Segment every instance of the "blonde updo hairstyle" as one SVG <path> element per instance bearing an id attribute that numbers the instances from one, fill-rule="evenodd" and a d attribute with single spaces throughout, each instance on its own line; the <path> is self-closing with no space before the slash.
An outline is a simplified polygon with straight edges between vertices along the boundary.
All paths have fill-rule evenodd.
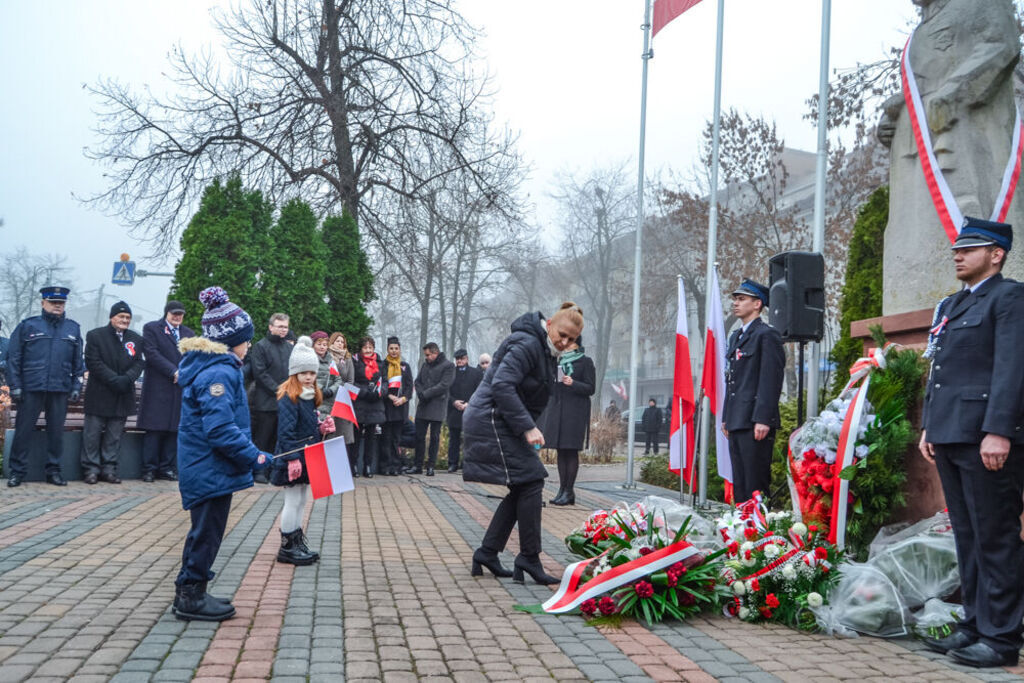
<path id="1" fill-rule="evenodd" d="M 551 317 L 552 322 L 559 320 L 565 320 L 582 330 L 584 326 L 584 318 L 582 310 L 575 302 L 567 301 L 562 303 L 559 309 Z"/>

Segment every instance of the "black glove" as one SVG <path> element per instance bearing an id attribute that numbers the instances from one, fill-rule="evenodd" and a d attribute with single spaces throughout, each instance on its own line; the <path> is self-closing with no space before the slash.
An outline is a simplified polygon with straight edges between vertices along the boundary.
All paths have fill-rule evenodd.
<path id="1" fill-rule="evenodd" d="M 133 390 L 133 384 L 134 384 L 130 378 L 126 376 L 118 376 L 114 381 L 113 388 L 119 393 L 127 393 Z"/>

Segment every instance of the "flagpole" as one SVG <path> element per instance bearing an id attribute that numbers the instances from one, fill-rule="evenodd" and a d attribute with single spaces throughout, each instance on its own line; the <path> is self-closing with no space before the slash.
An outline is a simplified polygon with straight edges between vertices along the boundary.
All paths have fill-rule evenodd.
<path id="1" fill-rule="evenodd" d="M 724 0 L 718 0 L 715 69 L 714 104 L 712 142 L 712 154 L 710 186 L 706 282 L 705 321 L 707 321 L 712 305 L 721 305 L 720 292 L 711 292 L 716 255 L 718 207 L 717 203 L 719 159 L 722 70 L 723 25 L 724 21 Z M 709 420 L 702 420 L 699 489 L 699 503 L 703 506 L 707 501 L 708 454 L 709 436 Z"/>
<path id="2" fill-rule="evenodd" d="M 630 366 L 629 400 L 636 402 L 639 335 L 639 319 L 643 224 L 644 214 L 643 208 L 647 86 L 648 74 L 648 62 L 652 55 L 650 47 L 651 11 L 651 0 L 645 0 L 645 13 L 643 27 L 642 77 L 639 152 L 638 157 L 637 202 L 637 218 L 635 246 Z M 627 467 L 625 488 L 635 488 L 633 471 L 634 466 L 635 417 L 631 408 L 628 423 L 627 446 Z"/>
<path id="3" fill-rule="evenodd" d="M 827 159 L 827 116 L 828 112 L 830 31 L 831 0 L 822 0 L 821 51 L 819 77 L 817 159 L 812 252 L 824 253 L 825 192 Z M 812 342 L 810 348 L 809 370 L 807 388 L 807 418 L 818 416 L 821 366 L 821 342 Z"/>

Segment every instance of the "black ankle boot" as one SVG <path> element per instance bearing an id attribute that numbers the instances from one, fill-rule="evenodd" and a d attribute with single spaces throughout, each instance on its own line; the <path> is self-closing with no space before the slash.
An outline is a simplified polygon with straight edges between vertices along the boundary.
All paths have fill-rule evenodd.
<path id="1" fill-rule="evenodd" d="M 200 584 L 186 584 L 181 586 L 177 586 L 173 609 L 176 619 L 187 621 L 223 621 L 235 615 L 235 608 L 229 604 L 226 605 L 213 599 L 202 590 Z"/>
<path id="2" fill-rule="evenodd" d="M 558 506 L 566 506 L 575 504 L 575 500 L 574 491 L 571 489 L 567 489 L 562 491 L 557 498 L 551 501 L 552 504 Z"/>
<path id="3" fill-rule="evenodd" d="M 277 562 L 288 563 L 298 566 L 302 566 L 309 565 L 315 562 L 313 555 L 303 549 L 300 544 L 302 533 L 301 528 L 288 533 L 281 532 L 281 546 L 277 555 Z"/>
<path id="4" fill-rule="evenodd" d="M 565 487 L 561 485 L 555 497 L 548 502 L 554 505 L 562 505 L 562 501 L 565 495 Z"/>
<path id="5" fill-rule="evenodd" d="M 513 576 L 513 572 L 503 567 L 501 564 L 497 553 L 492 553 L 481 548 L 479 548 L 474 552 L 471 573 L 472 576 L 480 576 L 483 574 L 482 567 L 486 567 L 496 578 L 507 578 Z"/>
<path id="6" fill-rule="evenodd" d="M 541 563 L 538 555 L 527 556 L 520 554 L 515 559 L 513 577 L 514 582 L 521 584 L 525 583 L 524 573 L 529 574 L 537 584 L 544 585 L 550 585 L 559 583 L 560 579 L 546 573 Z"/>
<path id="7" fill-rule="evenodd" d="M 207 588 L 208 582 L 199 582 L 197 585 L 202 593 L 206 593 L 207 597 L 212 600 L 228 606 L 233 606 L 229 599 L 217 597 L 212 595 L 206 592 Z"/>
<path id="8" fill-rule="evenodd" d="M 305 535 L 303 530 L 301 527 L 297 530 L 299 535 L 299 546 L 301 550 L 313 557 L 313 561 L 316 562 L 320 559 L 320 554 L 317 552 L 310 549 L 308 545 L 308 539 Z"/>

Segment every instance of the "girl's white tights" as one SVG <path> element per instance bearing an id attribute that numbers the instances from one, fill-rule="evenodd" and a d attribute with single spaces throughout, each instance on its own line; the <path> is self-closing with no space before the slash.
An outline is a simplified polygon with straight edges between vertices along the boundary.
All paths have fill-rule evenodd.
<path id="1" fill-rule="evenodd" d="M 294 486 L 284 487 L 284 505 L 281 514 L 281 520 L 280 524 L 281 532 L 286 534 L 296 530 L 301 526 L 303 511 L 308 497 L 309 489 L 309 485 L 296 485 Z"/>

